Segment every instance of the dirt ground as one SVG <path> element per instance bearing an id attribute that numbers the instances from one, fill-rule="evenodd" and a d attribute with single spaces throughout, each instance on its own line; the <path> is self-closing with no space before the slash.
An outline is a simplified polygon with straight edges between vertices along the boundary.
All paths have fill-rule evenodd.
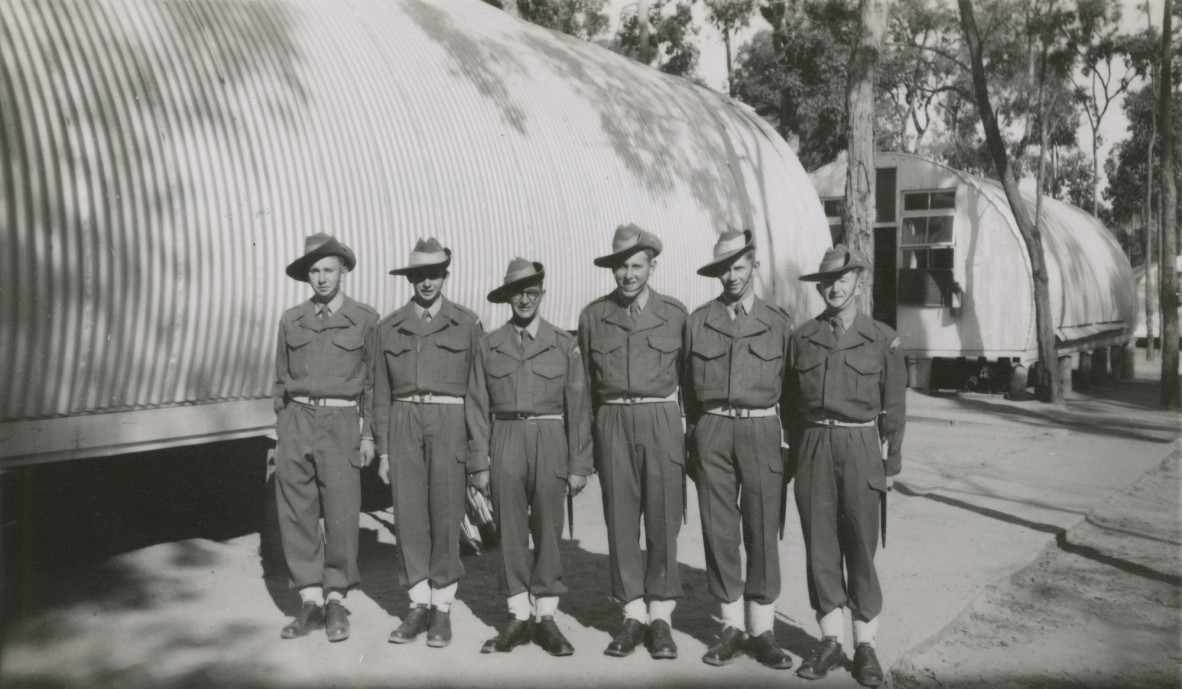
<path id="1" fill-rule="evenodd" d="M 470 556 L 453 617 L 456 641 L 445 650 L 385 643 L 407 606 L 396 580 L 397 554 L 383 487 L 370 474 L 361 534 L 362 584 L 348 596 L 354 636 L 342 644 L 329 644 L 322 635 L 282 642 L 277 633 L 299 602 L 280 577 L 266 577 L 265 473 L 258 444 L 228 445 L 98 462 L 79 462 L 1 477 L 6 590 L 0 685 L 7 687 L 535 687 L 639 684 L 645 686 L 856 686 L 845 669 L 812 683 L 743 658 L 725 669 L 703 665 L 700 658 L 718 630 L 717 607 L 706 593 L 701 533 L 693 492 L 679 545 L 685 596 L 674 615 L 674 634 L 682 654 L 676 661 L 652 661 L 643 651 L 622 660 L 601 655 L 620 617 L 608 595 L 607 548 L 597 481 L 576 502 L 575 539 L 562 542 L 570 593 L 562 601 L 558 622 L 577 649 L 573 658 L 553 659 L 532 645 L 505 655 L 479 655 L 478 648 L 504 620 L 503 602 L 496 590 L 496 551 Z M 986 396 L 939 396 L 910 392 L 904 470 L 891 497 L 887 547 L 877 557 L 886 599 L 878 650 L 895 686 L 1180 686 L 1178 487 L 1177 448 L 1179 417 L 1154 410 L 1153 367 L 1141 363 L 1137 379 L 1073 394 L 1066 410 Z M 784 593 L 778 603 L 777 637 L 799 662 L 819 637 L 804 587 L 803 547 L 792 503 L 780 554 Z"/>

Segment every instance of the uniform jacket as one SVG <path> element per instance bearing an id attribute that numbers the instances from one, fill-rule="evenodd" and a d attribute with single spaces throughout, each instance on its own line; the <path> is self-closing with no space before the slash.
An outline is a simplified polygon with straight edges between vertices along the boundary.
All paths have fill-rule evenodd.
<path id="1" fill-rule="evenodd" d="M 388 436 L 389 408 L 393 398 L 426 393 L 462 397 L 466 394 L 471 352 L 482 334 L 482 327 L 476 315 L 469 310 L 441 297 L 442 301 L 437 315 L 427 324 L 418 313 L 422 309 L 412 301 L 387 316 L 376 326 L 379 356 L 375 357 L 374 406 L 374 435 L 378 454 L 388 454 Z"/>
<path id="2" fill-rule="evenodd" d="M 358 401 L 360 414 L 363 421 L 362 434 L 369 435 L 373 406 L 373 358 L 376 347 L 377 312 L 369 306 L 345 296 L 341 308 L 324 322 L 317 316 L 311 299 L 285 312 L 280 320 L 276 355 L 276 379 L 273 389 L 274 406 L 277 413 L 284 408 L 292 395 L 317 397 L 353 398 Z"/>
<path id="3" fill-rule="evenodd" d="M 880 432 L 889 445 L 885 468 L 887 475 L 896 475 L 901 469 L 901 449 L 905 423 L 906 365 L 895 332 L 888 326 L 859 313 L 838 343 L 824 315 L 803 323 L 792 335 L 788 355 L 790 376 L 787 395 L 788 423 L 791 439 L 797 439 L 808 421 L 830 416 L 851 422 L 879 421 Z"/>
<path id="4" fill-rule="evenodd" d="M 785 364 L 792 323 L 787 313 L 757 297 L 738 334 L 725 304 L 720 297 L 701 306 L 689 315 L 684 332 L 683 350 L 685 358 L 682 374 L 682 391 L 688 423 L 693 425 L 708 406 L 721 405 L 744 408 L 768 408 L 779 404 L 783 392 Z"/>
<path id="5" fill-rule="evenodd" d="M 575 336 L 559 330 L 542 319 L 536 336 L 523 352 L 516 331 L 510 322 L 482 337 L 476 346 L 469 377 L 465 410 L 471 446 L 468 472 L 488 470 L 491 414 L 513 412 L 535 415 L 563 414 L 568 447 L 567 459 L 563 474 L 589 475 L 592 471 L 590 398 L 582 361 Z"/>
<path id="6" fill-rule="evenodd" d="M 649 288 L 648 300 L 635 325 L 625 306 L 621 305 L 615 292 L 591 302 L 580 315 L 578 330 L 579 346 L 590 381 L 593 403 L 597 406 L 606 397 L 626 395 L 640 397 L 665 397 L 673 394 L 678 387 L 681 364 L 682 333 L 686 317 L 686 308 L 677 300 L 660 294 Z"/>

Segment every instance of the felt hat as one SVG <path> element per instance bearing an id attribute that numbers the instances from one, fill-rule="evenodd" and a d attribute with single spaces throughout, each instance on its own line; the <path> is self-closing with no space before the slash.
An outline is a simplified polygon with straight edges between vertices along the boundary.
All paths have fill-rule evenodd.
<path id="1" fill-rule="evenodd" d="M 544 265 L 538 262 L 533 262 L 521 257 L 516 257 L 510 260 L 502 285 L 490 292 L 487 298 L 490 303 L 507 303 L 511 294 L 531 285 L 540 284 L 545 276 Z"/>
<path id="2" fill-rule="evenodd" d="M 612 253 L 594 259 L 593 264 L 599 267 L 613 268 L 636 252 L 646 249 L 652 249 L 655 255 L 659 255 L 664 247 L 661 240 L 653 234 L 634 224 L 630 223 L 618 226 L 612 241 Z"/>
<path id="3" fill-rule="evenodd" d="M 390 275 L 406 275 L 417 269 L 438 266 L 446 267 L 450 264 L 452 255 L 450 249 L 443 247 L 433 236 L 426 239 L 419 239 L 410 255 L 409 260 L 406 266 L 389 270 Z"/>
<path id="4" fill-rule="evenodd" d="M 709 277 L 717 277 L 726 271 L 733 262 L 755 246 L 753 234 L 750 230 L 739 230 L 731 229 L 722 233 L 714 246 L 713 253 L 713 260 L 697 270 L 697 274 Z"/>
<path id="5" fill-rule="evenodd" d="M 839 243 L 825 252 L 819 268 L 816 272 L 800 276 L 800 281 L 807 281 L 818 282 L 830 277 L 837 277 L 849 271 L 860 269 L 869 269 L 869 263 L 858 253 Z"/>
<path id="6" fill-rule="evenodd" d="M 354 252 L 347 246 L 341 243 L 332 236 L 324 233 L 317 233 L 307 237 L 305 243 L 304 254 L 288 265 L 285 273 L 294 280 L 308 282 L 308 272 L 312 265 L 322 258 L 333 255 L 340 257 L 346 269 L 352 271 L 356 265 L 356 258 Z"/>

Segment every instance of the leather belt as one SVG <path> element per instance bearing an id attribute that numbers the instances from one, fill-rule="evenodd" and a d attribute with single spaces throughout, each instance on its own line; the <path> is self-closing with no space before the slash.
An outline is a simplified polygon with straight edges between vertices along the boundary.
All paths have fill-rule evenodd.
<path id="1" fill-rule="evenodd" d="M 392 401 L 420 404 L 464 405 L 465 401 L 463 397 L 433 394 L 435 393 L 425 393 L 394 397 Z"/>
<path id="2" fill-rule="evenodd" d="M 722 405 L 705 409 L 705 413 L 715 415 L 732 418 L 756 418 L 776 416 L 779 412 L 775 406 L 766 408 L 739 408 Z"/>
<path id="3" fill-rule="evenodd" d="M 495 412 L 491 415 L 498 420 L 561 420 L 564 418 L 562 414 L 536 414 L 525 412 Z"/>
<path id="4" fill-rule="evenodd" d="M 294 395 L 290 398 L 298 403 L 310 406 L 335 407 L 357 407 L 357 400 L 353 398 L 315 397 L 300 395 Z"/>
<path id="5" fill-rule="evenodd" d="M 852 428 L 875 427 L 876 421 L 856 422 L 846 421 L 830 417 L 826 417 L 820 419 L 808 420 L 809 425 L 833 428 Z"/>
<path id="6" fill-rule="evenodd" d="M 621 405 L 646 404 L 668 402 L 677 402 L 677 390 L 676 390 L 668 396 L 662 397 L 647 397 L 623 395 L 615 396 L 602 400 L 604 404 L 617 404 Z"/>

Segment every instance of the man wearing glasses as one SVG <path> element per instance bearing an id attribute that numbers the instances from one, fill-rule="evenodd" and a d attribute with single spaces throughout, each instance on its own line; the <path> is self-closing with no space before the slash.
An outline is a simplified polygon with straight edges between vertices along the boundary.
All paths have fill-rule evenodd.
<path id="1" fill-rule="evenodd" d="M 476 346 L 468 382 L 465 408 L 471 448 L 470 481 L 476 489 L 491 497 L 501 541 L 500 590 L 508 599 L 509 622 L 496 637 L 485 642 L 481 653 L 507 652 L 532 640 L 554 656 L 570 656 L 574 650 L 554 621 L 560 595 L 565 592 L 559 551 L 566 490 L 576 496 L 584 487 L 592 468 L 590 429 L 590 400 L 577 339 L 540 318 L 539 309 L 545 294 L 543 264 L 516 257 L 510 261 L 503 283 L 487 295 L 491 303 L 509 303 L 513 312 L 509 322 L 483 337 Z M 529 550 L 531 536 L 536 552 Z"/>
<path id="2" fill-rule="evenodd" d="M 375 363 L 374 432 L 380 459 L 379 476 L 392 487 L 395 524 L 401 557 L 400 583 L 408 588 L 410 608 L 401 625 L 388 636 L 391 643 L 409 644 L 426 630 L 428 647 L 445 647 L 451 642 L 450 608 L 464 570 L 459 551 L 460 526 L 465 506 L 465 464 L 468 458 L 464 406 L 471 352 L 483 329 L 474 313 L 442 296 L 453 254 L 433 237 L 417 242 L 406 266 L 389 271 L 391 275 L 403 275 L 413 287 L 413 298 L 378 325 L 379 348 Z"/>

